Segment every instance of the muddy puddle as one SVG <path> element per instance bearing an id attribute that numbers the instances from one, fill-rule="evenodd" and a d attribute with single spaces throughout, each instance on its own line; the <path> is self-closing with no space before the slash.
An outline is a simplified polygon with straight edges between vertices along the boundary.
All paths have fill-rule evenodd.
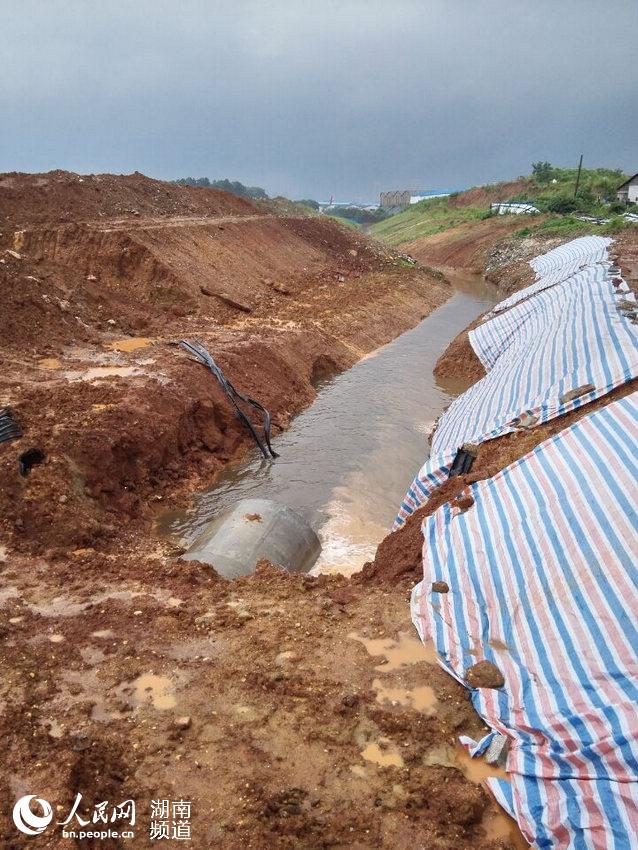
<path id="1" fill-rule="evenodd" d="M 353 632 L 348 635 L 351 640 L 356 640 L 363 644 L 369 655 L 379 660 L 379 664 L 373 669 L 380 672 L 389 672 L 397 670 L 405 666 L 421 663 L 439 664 L 439 657 L 432 641 L 423 642 L 412 632 L 400 632 L 397 639 L 387 638 L 368 638 Z"/>
<path id="2" fill-rule="evenodd" d="M 151 338 L 145 337 L 127 337 L 113 342 L 108 345 L 110 349 L 120 352 L 130 352 L 147 347 L 155 341 Z"/>
<path id="3" fill-rule="evenodd" d="M 378 542 L 386 535 L 395 518 L 399 504 L 419 466 L 426 460 L 429 450 L 428 436 L 438 416 L 468 384 L 457 381 L 442 383 L 433 377 L 433 367 L 446 346 L 461 330 L 498 300 L 497 290 L 478 275 L 456 274 L 453 281 L 456 294 L 417 326 L 362 360 L 348 371 L 325 382 L 312 406 L 295 418 L 289 430 L 277 436 L 273 444 L 280 457 L 274 462 L 264 461 L 256 450 L 240 463 L 227 467 L 211 490 L 198 496 L 188 512 L 161 517 L 159 531 L 176 535 L 182 545 L 188 546 L 217 514 L 243 498 L 268 498 L 293 507 L 309 521 L 321 539 L 323 551 L 313 571 L 338 571 L 349 575 L 373 557 Z"/>

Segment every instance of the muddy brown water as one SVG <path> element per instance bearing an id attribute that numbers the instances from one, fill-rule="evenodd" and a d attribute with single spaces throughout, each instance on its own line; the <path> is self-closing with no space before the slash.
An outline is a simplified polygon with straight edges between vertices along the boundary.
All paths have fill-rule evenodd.
<path id="1" fill-rule="evenodd" d="M 212 488 L 196 497 L 189 511 L 165 515 L 159 522 L 160 531 L 174 534 L 183 546 L 189 546 L 212 518 L 242 498 L 268 498 L 288 505 L 305 517 L 321 538 L 323 551 L 313 571 L 335 571 L 351 574 L 373 557 L 376 547 L 392 525 L 400 503 L 415 474 L 429 454 L 428 436 L 437 417 L 468 384 L 462 381 L 438 382 L 433 375 L 434 364 L 447 345 L 460 331 L 498 300 L 497 290 L 478 275 L 456 273 L 451 277 L 455 293 L 447 302 L 411 330 L 364 358 L 348 371 L 323 383 L 312 406 L 295 418 L 289 429 L 276 437 L 272 444 L 280 456 L 275 462 L 264 461 L 255 449 L 243 460 L 226 468 Z"/>

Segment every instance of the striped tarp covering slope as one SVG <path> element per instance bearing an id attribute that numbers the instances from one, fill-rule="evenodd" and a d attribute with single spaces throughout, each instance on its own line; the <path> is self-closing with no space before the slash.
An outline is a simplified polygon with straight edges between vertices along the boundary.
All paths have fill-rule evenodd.
<path id="1" fill-rule="evenodd" d="M 523 290 L 514 293 L 509 297 L 500 302 L 493 309 L 491 315 L 504 311 L 520 301 L 528 297 L 565 280 L 587 266 L 597 263 L 602 263 L 608 261 L 607 250 L 613 239 L 597 236 L 587 236 L 573 240 L 531 260 L 529 264 L 536 273 L 535 283 Z"/>
<path id="2" fill-rule="evenodd" d="M 471 691 L 475 708 L 493 729 L 511 739 L 507 767 L 512 781 L 489 780 L 499 801 L 513 814 L 527 839 L 536 847 L 557 850 L 634 850 L 638 845 L 638 458 L 634 445 L 638 432 L 638 392 L 633 393 L 586 416 L 495 476 L 471 486 L 474 503 L 464 514 L 446 504 L 424 521 L 424 578 L 413 593 L 413 620 L 423 640 L 433 638 L 444 668 L 463 681 L 466 669 L 482 658 L 496 664 L 506 680 L 501 690 L 482 688 Z M 449 593 L 431 593 L 432 581 L 446 581 Z"/>
<path id="3" fill-rule="evenodd" d="M 638 374 L 638 328 L 619 313 L 613 287 L 603 266 L 596 263 L 547 291 L 523 302 L 470 332 L 470 343 L 488 371 L 485 377 L 455 400 L 441 420 L 433 440 L 433 452 L 467 442 L 473 442 L 495 431 L 504 432 L 509 422 L 524 411 L 550 405 L 558 409 L 561 394 L 592 383 L 599 395 Z"/>
<path id="4" fill-rule="evenodd" d="M 487 375 L 456 399 L 440 419 L 432 443 L 431 456 L 416 476 L 403 501 L 395 524 L 396 528 L 446 479 L 457 449 L 465 443 L 480 443 L 522 427 L 520 418 L 540 424 L 593 400 L 638 375 L 638 327 L 618 309 L 619 300 L 626 296 L 612 284 L 606 263 L 595 262 L 561 282 L 522 300 L 509 310 L 480 325 L 470 333 L 471 344 L 487 370 Z M 561 398 L 566 394 L 590 384 L 595 388 L 574 398 Z M 625 282 L 618 288 L 627 289 Z"/>

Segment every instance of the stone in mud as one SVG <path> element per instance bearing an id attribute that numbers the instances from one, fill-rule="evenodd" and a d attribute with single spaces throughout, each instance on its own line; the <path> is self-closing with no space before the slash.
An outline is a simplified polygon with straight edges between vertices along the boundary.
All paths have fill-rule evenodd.
<path id="1" fill-rule="evenodd" d="M 253 309 L 253 304 L 231 295 L 224 291 L 224 292 L 215 293 L 219 299 L 228 305 L 243 312 L 250 313 Z"/>
<path id="2" fill-rule="evenodd" d="M 484 660 L 469 667 L 465 672 L 465 679 L 468 685 L 473 688 L 492 688 L 497 689 L 502 687 L 505 683 L 503 675 L 496 665 L 488 661 Z"/>
<path id="3" fill-rule="evenodd" d="M 174 726 L 178 729 L 184 731 L 189 729 L 192 724 L 192 720 L 190 716 L 187 715 L 183 716 L 179 716 L 174 719 Z"/>
<path id="4" fill-rule="evenodd" d="M 474 505 L 474 499 L 468 495 L 456 497 L 456 499 L 452 504 L 452 506 L 461 510 L 461 511 L 465 511 Z"/>
<path id="5" fill-rule="evenodd" d="M 346 585 L 330 589 L 327 593 L 328 597 L 337 605 L 346 605 L 356 600 L 358 596 L 355 590 L 350 585 Z"/>
<path id="6" fill-rule="evenodd" d="M 534 427 L 539 421 L 539 417 L 532 415 L 528 413 L 524 413 L 519 417 L 517 427 L 524 429 L 530 429 Z"/>
<path id="7" fill-rule="evenodd" d="M 565 404 L 595 390 L 594 384 L 588 383 L 575 388 L 562 394 L 559 399 L 561 404 Z"/>
<path id="8" fill-rule="evenodd" d="M 449 588 L 448 584 L 444 581 L 436 581 L 432 583 L 431 589 L 433 593 L 449 593 Z"/>

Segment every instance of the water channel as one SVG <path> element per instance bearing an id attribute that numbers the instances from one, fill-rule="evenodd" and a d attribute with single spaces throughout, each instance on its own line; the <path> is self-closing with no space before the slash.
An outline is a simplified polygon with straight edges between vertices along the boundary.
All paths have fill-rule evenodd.
<path id="1" fill-rule="evenodd" d="M 308 520 L 321 539 L 323 549 L 314 571 L 336 571 L 351 574 L 372 558 L 379 542 L 388 532 L 407 488 L 429 451 L 428 435 L 437 417 L 467 385 L 458 381 L 437 382 L 433 374 L 433 366 L 450 341 L 475 318 L 498 301 L 497 290 L 478 275 L 449 273 L 455 295 L 411 330 L 364 358 L 349 370 L 323 383 L 313 404 L 293 421 L 289 429 L 276 437 L 273 444 L 280 457 L 274 462 L 264 461 L 256 450 L 225 469 L 211 489 L 198 495 L 188 511 L 163 518 L 162 526 L 188 546 L 214 516 L 243 498 L 270 498 L 292 507 Z"/>

